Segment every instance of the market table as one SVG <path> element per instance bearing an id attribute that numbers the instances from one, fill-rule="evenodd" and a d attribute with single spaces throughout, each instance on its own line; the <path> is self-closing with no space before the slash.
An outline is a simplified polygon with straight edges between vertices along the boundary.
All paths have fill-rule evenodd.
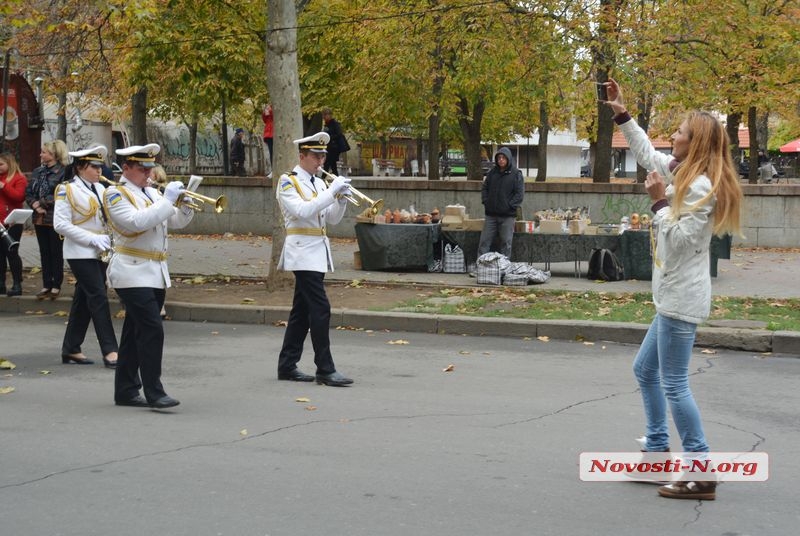
<path id="1" fill-rule="evenodd" d="M 361 258 L 362 268 L 366 270 L 388 270 L 403 271 L 426 270 L 432 267 L 444 244 L 457 244 L 463 250 L 467 267 L 475 263 L 481 232 L 442 228 L 437 224 L 377 224 L 357 223 L 355 227 Z M 620 234 L 581 235 L 533 233 L 514 233 L 511 261 L 535 263 L 544 263 L 544 269 L 549 270 L 552 262 L 573 262 L 576 277 L 582 277 L 582 263 L 588 261 L 594 249 L 603 248 L 611 250 L 623 265 L 626 279 L 650 280 L 652 276 L 652 262 L 649 231 L 636 231 L 630 230 Z M 720 238 L 713 237 L 710 249 L 710 275 L 717 277 L 717 262 L 719 258 L 730 259 L 731 237 Z"/>
<path id="2" fill-rule="evenodd" d="M 432 268 L 435 262 L 434 247 L 440 240 L 440 226 L 436 224 L 380 224 L 356 223 L 355 230 L 359 248 L 362 270 L 426 271 Z"/>

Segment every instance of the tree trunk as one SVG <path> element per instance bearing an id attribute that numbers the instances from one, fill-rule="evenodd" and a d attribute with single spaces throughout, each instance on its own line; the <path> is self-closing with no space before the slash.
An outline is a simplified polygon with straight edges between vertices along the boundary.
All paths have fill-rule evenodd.
<path id="1" fill-rule="evenodd" d="M 67 95 L 66 91 L 60 91 L 57 95 L 58 100 L 57 121 L 57 130 L 56 139 L 66 142 L 67 138 L 67 119 L 66 115 L 67 99 Z"/>
<path id="2" fill-rule="evenodd" d="M 293 0 L 267 0 L 268 22 L 266 41 L 267 51 L 266 72 L 269 94 L 274 106 L 274 122 L 275 128 L 273 141 L 275 152 L 273 163 L 272 193 L 275 194 L 280 175 L 292 169 L 297 163 L 297 148 L 292 140 L 302 138 L 303 130 L 300 88 L 298 73 L 297 54 L 297 11 Z M 271 259 L 266 285 L 269 290 L 285 287 L 293 281 L 290 273 L 276 270 L 284 244 L 286 235 L 283 219 L 275 197 L 275 214 L 279 215 L 273 226 Z"/>
<path id="3" fill-rule="evenodd" d="M 432 53 L 435 66 L 434 71 L 431 75 L 432 81 L 432 88 L 431 92 L 432 106 L 428 119 L 428 180 L 440 180 L 439 155 L 439 129 L 440 123 L 439 110 L 444 84 L 444 78 L 443 74 L 444 62 L 442 54 L 442 41 L 444 38 L 441 32 L 437 32 L 435 37 L 436 43 Z M 438 25 L 440 21 L 440 14 L 437 12 L 433 15 L 434 25 Z"/>
<path id="4" fill-rule="evenodd" d="M 478 98 L 470 112 L 468 101 L 463 97 L 459 99 L 458 110 L 458 120 L 464 139 L 464 153 L 467 165 L 467 180 L 482 180 L 484 175 L 481 166 L 481 125 L 485 104 L 482 98 Z"/>
<path id="5" fill-rule="evenodd" d="M 539 108 L 539 142 L 538 146 L 537 171 L 536 182 L 545 182 L 547 175 L 547 156 L 548 140 L 550 128 L 549 123 L 549 114 L 545 101 L 541 101 Z"/>
<path id="6" fill-rule="evenodd" d="M 196 174 L 197 164 L 197 143 L 198 121 L 198 114 L 194 113 L 192 118 L 192 122 L 189 126 L 189 174 Z"/>
<path id="7" fill-rule="evenodd" d="M 612 164 L 612 140 L 614 124 L 613 121 L 613 112 L 610 107 L 602 103 L 598 103 L 597 108 L 598 113 L 597 132 L 597 137 L 595 147 L 595 162 L 592 175 L 594 183 L 609 183 Z M 597 82 L 602 84 L 608 80 L 608 72 L 598 67 Z"/>
<path id="8" fill-rule="evenodd" d="M 144 145 L 148 143 L 147 138 L 146 124 L 147 108 L 147 87 L 142 87 L 132 97 L 131 133 L 132 145 Z"/>
<path id="9" fill-rule="evenodd" d="M 757 110 L 755 106 L 751 106 L 748 110 L 748 129 L 750 137 L 749 153 L 749 159 L 750 167 L 748 181 L 751 184 L 755 184 L 758 182 L 759 174 L 758 151 L 757 126 Z"/>

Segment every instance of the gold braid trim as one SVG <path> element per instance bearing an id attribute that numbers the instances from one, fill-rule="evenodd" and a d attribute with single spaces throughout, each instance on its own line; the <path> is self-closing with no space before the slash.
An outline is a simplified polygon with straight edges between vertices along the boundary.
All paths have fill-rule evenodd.
<path id="1" fill-rule="evenodd" d="M 108 202 L 108 195 L 109 189 L 104 189 L 104 200 L 105 202 L 103 207 L 109 226 L 116 232 L 122 236 L 132 238 L 140 236 L 147 231 L 128 233 L 124 232 L 115 226 L 108 210 L 109 203 Z M 123 184 L 119 184 L 115 186 L 119 193 L 127 199 L 132 206 L 137 207 L 135 199 L 131 193 L 125 188 Z M 147 201 L 145 206 L 149 206 L 153 203 Z"/>
<path id="2" fill-rule="evenodd" d="M 88 211 L 83 210 L 76 202 L 72 192 L 71 183 L 59 185 L 59 188 L 64 188 L 66 197 L 73 211 L 72 223 L 75 225 L 79 225 L 93 219 L 97 213 L 100 204 L 92 197 L 89 197 L 89 207 Z M 81 219 L 74 219 L 74 212 L 84 217 Z"/>

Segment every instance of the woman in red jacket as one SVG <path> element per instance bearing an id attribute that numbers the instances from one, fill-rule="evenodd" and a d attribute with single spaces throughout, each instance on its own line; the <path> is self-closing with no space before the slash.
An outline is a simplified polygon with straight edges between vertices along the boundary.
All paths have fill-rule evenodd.
<path id="1" fill-rule="evenodd" d="M 2 153 L 0 157 L 0 225 L 14 209 L 22 208 L 27 184 L 27 179 L 21 172 L 13 153 Z M 5 293 L 9 296 L 19 296 L 22 292 L 22 262 L 18 252 L 18 247 L 11 250 L 4 243 L 0 243 L 0 294 Z M 20 240 L 23 229 L 23 224 L 17 224 L 9 227 L 7 232 L 16 242 Z M 11 270 L 13 282 L 11 287 L 7 290 L 5 282 L 7 263 Z"/>

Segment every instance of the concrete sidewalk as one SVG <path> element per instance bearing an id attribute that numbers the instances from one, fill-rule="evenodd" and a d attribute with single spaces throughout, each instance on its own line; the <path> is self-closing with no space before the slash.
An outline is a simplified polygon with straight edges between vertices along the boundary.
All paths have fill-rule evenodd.
<path id="1" fill-rule="evenodd" d="M 394 330 L 504 335 L 535 334 L 557 338 L 638 342 L 644 334 L 644 326 L 602 322 L 551 321 L 547 322 L 513 321 L 506 319 L 468 318 L 406 313 L 384 313 L 338 310 L 334 319 L 335 324 L 374 329 L 390 328 Z M 223 275 L 235 278 L 265 278 L 268 274 L 272 243 L 269 238 L 237 235 L 210 236 L 172 235 L 170 239 L 170 270 L 173 275 Z M 712 292 L 717 295 L 775 298 L 800 297 L 797 275 L 800 271 L 800 250 L 771 250 L 733 249 L 730 260 L 720 259 L 717 278 L 712 279 Z M 435 286 L 476 286 L 476 281 L 465 274 L 365 271 L 354 269 L 354 253 L 358 248 L 355 239 L 331 239 L 336 271 L 325 278 L 329 281 L 359 280 L 376 283 L 415 284 Z M 718 322 L 714 326 L 701 328 L 698 333 L 698 345 L 716 346 L 749 351 L 800 354 L 800 333 L 771 331 L 733 322 Z M 286 307 L 223 306 L 212 304 L 182 304 L 170 303 L 170 315 L 174 320 L 220 321 L 250 323 L 285 319 Z M 573 263 L 552 263 L 552 280 L 536 288 L 552 290 L 614 292 L 650 292 L 650 281 L 627 280 L 618 282 L 601 283 L 584 278 L 588 262 L 582 265 L 584 277 L 575 278 Z M 19 249 L 26 268 L 39 265 L 38 247 L 33 233 L 25 233 Z M 25 311 L 24 297 L 16 308 L 3 299 L 2 311 Z"/>

